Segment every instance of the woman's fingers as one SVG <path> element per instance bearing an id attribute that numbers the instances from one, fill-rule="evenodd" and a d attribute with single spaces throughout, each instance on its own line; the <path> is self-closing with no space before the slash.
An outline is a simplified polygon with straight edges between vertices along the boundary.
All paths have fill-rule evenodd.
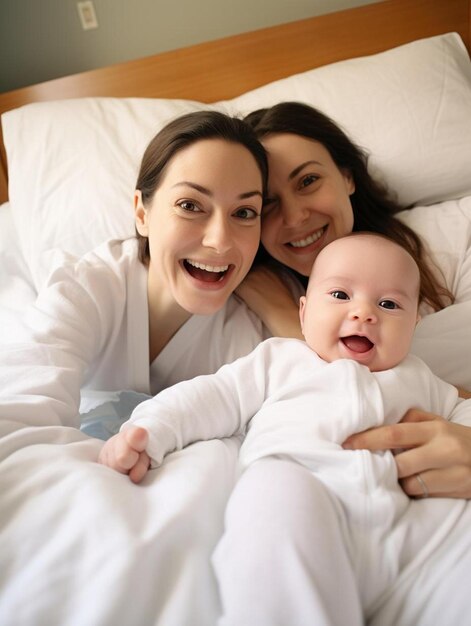
<path id="1" fill-rule="evenodd" d="M 400 478 L 431 469 L 440 469 L 457 466 L 467 467 L 471 470 L 471 427 L 439 420 L 432 423 L 412 424 L 408 426 L 423 430 L 423 443 L 418 447 L 406 450 L 396 456 L 396 461 Z"/>
<path id="2" fill-rule="evenodd" d="M 464 466 L 454 466 L 444 469 L 432 470 L 420 472 L 420 477 L 425 484 L 428 491 L 429 496 L 437 497 L 460 498 L 471 499 L 471 468 Z M 399 480 L 405 493 L 412 497 L 422 497 L 424 494 L 422 485 L 417 479 L 416 474 Z"/>
<path id="3" fill-rule="evenodd" d="M 402 423 L 378 427 L 352 435 L 344 442 L 343 447 L 347 449 L 366 449 L 371 451 L 392 450 L 400 450 L 421 445 L 428 441 L 432 435 L 427 428 L 429 422 L 419 424 L 411 423 Z"/>
<path id="4" fill-rule="evenodd" d="M 442 421 L 433 423 L 409 424 L 410 428 L 417 432 L 417 439 L 421 442 L 414 446 L 405 446 L 404 450 L 396 455 L 395 459 L 398 470 L 398 477 L 402 478 L 433 469 L 440 469 L 458 464 L 467 464 L 467 456 L 465 448 L 458 450 L 461 442 L 460 437 L 453 429 L 455 425 Z"/>
<path id="5" fill-rule="evenodd" d="M 400 423 L 378 427 L 352 435 L 344 442 L 343 446 L 348 449 L 367 449 L 371 451 L 388 450 L 395 450 L 406 449 L 422 445 L 431 440 L 436 434 L 435 424 L 449 424 L 444 420 L 435 414 L 415 409 L 410 409 L 405 415 Z"/>
<path id="6" fill-rule="evenodd" d="M 377 428 L 354 435 L 345 442 L 344 447 L 351 449 L 385 450 L 389 449 L 396 453 L 395 459 L 401 484 L 407 494 L 415 497 L 423 495 L 423 487 L 416 478 L 418 474 L 425 483 L 430 496 L 445 497 L 471 498 L 471 427 L 446 421 L 432 414 L 411 410 L 401 423 Z"/>
<path id="7" fill-rule="evenodd" d="M 401 423 L 415 423 L 427 421 L 444 421 L 442 417 L 435 414 L 418 409 L 413 408 L 408 410 L 404 417 L 402 418 Z"/>
<path id="8" fill-rule="evenodd" d="M 471 399 L 471 391 L 468 391 L 468 390 L 461 387 L 457 387 L 458 393 L 459 393 L 459 397 L 466 399 Z"/>

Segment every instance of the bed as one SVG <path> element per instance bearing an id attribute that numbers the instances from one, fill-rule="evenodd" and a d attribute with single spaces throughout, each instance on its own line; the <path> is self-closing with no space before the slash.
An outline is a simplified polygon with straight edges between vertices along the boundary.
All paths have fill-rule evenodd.
<path id="1" fill-rule="evenodd" d="M 33 300 L 57 261 L 57 249 L 81 255 L 106 239 L 133 236 L 132 192 L 140 156 L 147 142 L 164 123 L 186 111 L 213 108 L 240 115 L 285 99 L 305 101 L 325 111 L 371 154 L 370 167 L 411 209 L 402 218 L 426 238 L 456 297 L 455 305 L 424 319 L 417 329 L 416 348 L 434 364 L 435 372 L 453 383 L 471 390 L 471 61 L 471 0 L 387 0 L 377 3 L 194 46 L 1 94 L 2 134 L 0 158 L 0 341 L 14 340 L 18 317 Z M 209 556 L 222 532 L 224 507 L 236 476 L 237 439 L 199 443 L 171 456 L 139 486 L 95 463 L 101 440 L 111 434 L 142 397 L 125 391 L 121 394 L 90 394 L 82 399 L 83 431 L 67 428 L 21 428 L 0 438 L 0 623 L 26 625 L 108 626 L 117 625 L 206 626 L 216 623 L 220 608 Z"/>

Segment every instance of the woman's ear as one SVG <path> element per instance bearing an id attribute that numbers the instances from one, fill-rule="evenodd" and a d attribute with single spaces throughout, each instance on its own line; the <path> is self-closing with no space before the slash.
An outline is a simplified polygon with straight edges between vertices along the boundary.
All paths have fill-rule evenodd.
<path id="1" fill-rule="evenodd" d="M 349 195 L 352 195 L 355 191 L 355 182 L 352 174 L 350 170 L 346 169 L 343 169 L 342 172 L 343 177 L 345 181 L 347 191 Z"/>
<path id="2" fill-rule="evenodd" d="M 148 215 L 147 210 L 144 206 L 142 200 L 142 195 L 140 190 L 136 190 L 134 194 L 134 202 L 135 222 L 136 228 L 138 232 L 141 236 L 148 237 Z"/>
<path id="3" fill-rule="evenodd" d="M 299 303 L 299 316 L 301 325 L 301 329 L 303 336 L 304 334 L 304 317 L 306 301 L 306 297 L 301 295 Z"/>

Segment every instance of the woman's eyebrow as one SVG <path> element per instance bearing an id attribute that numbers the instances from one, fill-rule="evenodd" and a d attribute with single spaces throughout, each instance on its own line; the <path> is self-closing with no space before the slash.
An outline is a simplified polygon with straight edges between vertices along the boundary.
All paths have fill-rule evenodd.
<path id="1" fill-rule="evenodd" d="M 181 181 L 172 186 L 173 188 L 181 186 L 188 186 L 211 198 L 213 197 L 213 192 L 206 188 L 196 183 L 189 181 Z M 259 190 L 255 190 L 249 191 L 243 193 L 238 196 L 239 199 L 244 199 L 249 198 L 255 195 L 257 195 L 263 198 L 263 193 Z"/>
<path id="2" fill-rule="evenodd" d="M 213 195 L 212 192 L 208 189 L 196 183 L 194 183 L 190 181 L 182 181 L 173 185 L 173 188 L 181 186 L 188 186 L 210 197 L 214 196 Z"/>
<path id="3" fill-rule="evenodd" d="M 315 165 L 321 166 L 323 165 L 319 162 L 314 160 L 310 160 L 298 165 L 289 175 L 287 180 L 291 180 L 295 177 L 308 165 L 314 164 Z"/>
<path id="4" fill-rule="evenodd" d="M 239 199 L 244 199 L 249 198 L 255 195 L 257 195 L 263 198 L 263 195 L 261 191 L 259 190 L 253 190 L 255 191 L 250 191 L 243 193 L 239 195 Z"/>

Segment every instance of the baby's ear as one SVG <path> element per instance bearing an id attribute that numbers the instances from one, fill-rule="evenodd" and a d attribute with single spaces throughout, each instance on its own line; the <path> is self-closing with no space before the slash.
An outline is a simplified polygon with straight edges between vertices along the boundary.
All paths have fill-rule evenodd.
<path id="1" fill-rule="evenodd" d="M 304 336 L 304 319 L 306 300 L 306 296 L 302 296 L 300 297 L 299 308 L 299 316 L 301 325 L 301 329 Z"/>

